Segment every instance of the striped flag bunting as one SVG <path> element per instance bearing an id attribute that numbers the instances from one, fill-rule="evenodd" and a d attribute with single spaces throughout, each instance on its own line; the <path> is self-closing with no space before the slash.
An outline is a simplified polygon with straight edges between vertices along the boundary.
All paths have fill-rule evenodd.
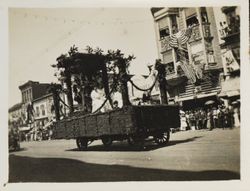
<path id="1" fill-rule="evenodd" d="M 185 62 L 179 61 L 177 63 L 178 66 L 179 64 L 182 69 L 184 73 L 190 81 L 190 82 L 194 84 L 196 81 L 196 75 L 194 71 L 192 66 L 189 64 Z"/>
<path id="2" fill-rule="evenodd" d="M 177 48 L 181 45 L 186 44 L 190 38 L 192 33 L 192 29 L 190 26 L 189 28 L 182 30 L 175 34 L 170 35 L 170 37 L 169 46 L 173 48 Z"/>

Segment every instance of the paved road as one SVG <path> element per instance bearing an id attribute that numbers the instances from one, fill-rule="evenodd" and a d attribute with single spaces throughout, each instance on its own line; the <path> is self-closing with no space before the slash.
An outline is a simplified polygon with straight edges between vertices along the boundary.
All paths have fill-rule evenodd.
<path id="1" fill-rule="evenodd" d="M 36 142 L 25 142 L 21 143 L 22 150 L 17 152 L 12 152 L 9 159 L 10 167 L 9 182 L 91 182 L 96 181 L 100 182 L 105 181 L 158 181 L 162 180 L 171 181 L 196 180 L 217 180 L 240 179 L 240 128 L 236 128 L 231 130 L 216 129 L 212 131 L 203 130 L 195 131 L 178 132 L 171 135 L 170 143 L 166 146 L 160 147 L 151 142 L 147 142 L 145 150 L 139 151 L 130 146 L 125 142 L 116 142 L 108 149 L 103 146 L 100 141 L 96 141 L 91 144 L 87 151 L 78 151 L 74 140 L 56 140 Z"/>

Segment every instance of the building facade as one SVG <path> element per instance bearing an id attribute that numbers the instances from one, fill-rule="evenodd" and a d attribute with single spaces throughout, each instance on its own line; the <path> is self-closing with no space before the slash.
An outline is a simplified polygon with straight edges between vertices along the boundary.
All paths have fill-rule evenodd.
<path id="1" fill-rule="evenodd" d="M 22 100 L 22 112 L 26 117 L 26 123 L 30 124 L 33 120 L 34 122 L 34 109 L 32 104 L 33 102 L 33 100 L 35 100 L 49 93 L 48 92 L 48 91 L 50 84 L 46 83 L 41 83 L 34 81 L 29 81 L 19 86 L 20 92 L 21 90 Z"/>
<path id="2" fill-rule="evenodd" d="M 223 65 L 221 53 L 221 48 L 219 42 L 218 28 L 216 24 L 216 18 L 212 7 L 196 7 L 194 8 L 190 7 L 188 8 L 152 8 L 151 10 L 154 20 L 157 41 L 158 55 L 162 62 L 166 67 L 166 76 L 168 87 L 169 103 L 178 103 L 184 107 L 184 109 L 190 109 L 193 107 L 198 107 L 203 105 L 208 100 L 218 101 L 218 95 L 221 90 L 221 86 L 220 82 L 221 78 L 221 73 L 223 73 Z M 186 74 L 180 66 L 180 56 L 177 50 L 170 46 L 171 36 L 180 34 L 180 32 L 189 30 L 187 29 L 192 28 L 190 37 L 184 47 L 186 52 L 185 59 L 186 64 L 197 74 L 199 70 L 200 76 L 199 83 L 194 83 L 189 79 L 188 79 Z"/>
<path id="3" fill-rule="evenodd" d="M 222 90 L 219 96 L 227 105 L 240 99 L 240 12 L 239 7 L 221 7 L 221 11 L 224 15 L 224 23 L 220 22 L 221 29 L 220 27 L 220 36 L 221 42 L 220 46 L 221 46 L 224 70 L 223 79 L 221 84 Z"/>
<path id="4" fill-rule="evenodd" d="M 10 124 L 13 123 L 17 123 L 18 125 L 22 125 L 24 121 L 25 117 L 25 116 L 22 115 L 22 103 L 17 103 L 19 104 L 16 104 L 10 108 L 9 108 L 8 112 L 9 116 L 8 114 L 9 118 L 8 119 Z"/>
<path id="5" fill-rule="evenodd" d="M 55 115 L 53 111 L 53 98 L 52 94 L 47 94 L 34 100 L 33 101 L 34 116 L 34 120 L 36 124 L 36 126 L 40 126 L 42 127 L 50 121 L 55 117 Z"/>

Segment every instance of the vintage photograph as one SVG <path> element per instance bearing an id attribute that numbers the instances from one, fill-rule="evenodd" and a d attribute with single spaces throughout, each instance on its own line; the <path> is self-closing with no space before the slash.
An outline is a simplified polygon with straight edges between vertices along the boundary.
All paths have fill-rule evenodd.
<path id="1" fill-rule="evenodd" d="M 9 183 L 13 183 L 116 182 L 141 181 L 228 181 L 241 179 L 240 131 L 241 127 L 241 99 L 240 78 L 241 59 L 240 55 L 241 7 L 237 6 L 181 7 L 172 7 L 140 7 L 42 8 L 9 7 L 8 12 L 9 48 L 9 88 L 8 117 Z"/>

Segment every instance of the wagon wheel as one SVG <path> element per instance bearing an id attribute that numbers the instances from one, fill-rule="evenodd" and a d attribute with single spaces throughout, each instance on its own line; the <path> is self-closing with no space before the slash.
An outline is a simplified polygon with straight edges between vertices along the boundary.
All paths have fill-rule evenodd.
<path id="1" fill-rule="evenodd" d="M 168 130 L 167 132 L 158 134 L 159 135 L 155 135 L 154 138 L 155 142 L 159 145 L 163 145 L 168 143 L 169 141 L 170 136 L 170 132 Z"/>
<path id="2" fill-rule="evenodd" d="M 87 148 L 88 144 L 88 139 L 82 137 L 78 137 L 76 140 L 76 143 L 79 150 L 85 150 Z"/>
<path id="3" fill-rule="evenodd" d="M 104 146 L 108 146 L 112 145 L 113 140 L 109 137 L 104 137 L 103 139 L 102 137 L 102 142 Z"/>

